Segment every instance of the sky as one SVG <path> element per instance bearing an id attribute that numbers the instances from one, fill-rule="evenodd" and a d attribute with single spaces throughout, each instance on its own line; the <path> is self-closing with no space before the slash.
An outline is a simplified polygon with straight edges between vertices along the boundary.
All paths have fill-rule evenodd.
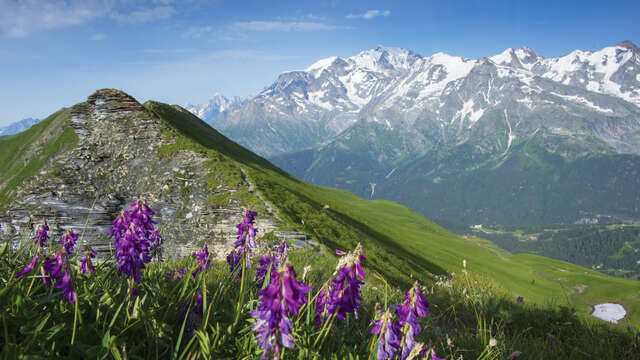
<path id="1" fill-rule="evenodd" d="M 466 58 L 479 58 L 497 54 L 509 47 L 528 46 L 544 57 L 562 56 L 575 49 L 596 50 L 627 39 L 640 44 L 640 27 L 637 16 L 640 12 L 640 1 L 510 1 L 472 0 L 375 1 L 335 0 L 326 1 L 156 0 L 0 0 L 0 127 L 27 117 L 43 118 L 59 109 L 83 101 L 96 90 L 102 88 L 120 88 L 142 102 L 151 99 L 174 104 L 205 103 L 215 94 L 244 97 L 257 94 L 272 83 L 281 72 L 305 69 L 317 60 L 332 56 L 348 57 L 379 45 L 406 48 L 426 57 L 440 51 Z"/>

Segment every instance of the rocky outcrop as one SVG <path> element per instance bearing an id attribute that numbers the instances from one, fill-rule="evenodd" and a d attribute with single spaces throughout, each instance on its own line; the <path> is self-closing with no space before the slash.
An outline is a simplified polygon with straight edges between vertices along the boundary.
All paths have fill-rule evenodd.
<path id="1" fill-rule="evenodd" d="M 129 95 L 117 90 L 100 90 L 88 97 L 87 101 L 71 108 L 68 124 L 79 138 L 76 148 L 59 153 L 47 162 L 37 175 L 25 181 L 19 189 L 15 201 L 0 218 L 1 230 L 17 241 L 31 235 L 44 218 L 51 224 L 53 239 L 57 239 L 69 228 L 82 235 L 82 242 L 104 251 L 109 251 L 108 230 L 117 214 L 138 198 L 145 198 L 156 212 L 157 225 L 165 240 L 165 254 L 170 257 L 190 254 L 206 242 L 221 258 L 235 238 L 235 224 L 243 220 L 243 203 L 233 200 L 223 207 L 208 204 L 209 191 L 206 187 L 207 169 L 201 165 L 208 160 L 203 154 L 183 149 L 169 159 L 160 156 L 158 149 L 173 144 L 175 139 L 166 135 L 167 125 Z M 276 229 L 276 222 L 267 214 L 261 214 L 258 222 L 259 234 L 264 234 Z M 224 189 L 231 192 L 250 188 L 249 180 L 245 178 L 243 183 Z"/>

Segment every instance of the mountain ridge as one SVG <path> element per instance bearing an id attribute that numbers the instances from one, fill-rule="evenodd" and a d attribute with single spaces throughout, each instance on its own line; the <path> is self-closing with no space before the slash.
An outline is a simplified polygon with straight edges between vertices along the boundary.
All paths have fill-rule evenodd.
<path id="1" fill-rule="evenodd" d="M 561 178 L 562 169 L 556 168 L 593 155 L 607 155 L 610 162 L 627 162 L 613 154 L 640 154 L 640 109 L 637 105 L 640 94 L 640 56 L 632 42 L 593 51 L 576 50 L 558 58 L 544 58 L 528 48 L 509 49 L 495 56 L 478 59 L 466 59 L 442 53 L 424 57 L 404 49 L 374 48 L 345 59 L 334 57 L 320 60 L 303 71 L 283 73 L 274 83 L 242 107 L 223 113 L 213 124 L 229 137 L 271 159 L 278 165 L 304 179 L 322 185 L 345 188 L 367 198 L 375 190 L 376 198 L 388 198 L 408 205 L 410 201 L 429 203 L 435 190 L 422 189 L 424 184 L 446 184 L 447 179 L 476 178 L 479 173 L 491 175 L 493 170 L 509 165 L 516 179 L 526 172 L 543 182 Z M 583 209 L 575 203 L 568 218 L 558 212 L 544 221 L 584 221 L 601 215 L 618 217 L 622 221 L 628 221 L 630 213 L 603 213 L 597 208 Z M 519 218 L 527 218 L 527 224 L 534 220 L 534 216 L 518 216 L 493 211 L 490 215 L 462 216 L 455 221 L 511 223 Z M 461 198 L 457 205 L 447 213 L 479 213 Z M 420 179 L 408 189 L 412 196 L 400 194 L 393 190 L 416 176 Z M 506 192 L 520 193 L 519 188 L 527 185 L 503 182 Z M 533 165 L 550 171 L 548 178 L 525 169 Z M 626 196 L 636 200 L 638 193 L 625 185 Z M 599 179 L 608 191 L 616 191 L 607 184 L 616 183 L 611 179 Z M 432 208 L 446 208 L 445 199 L 439 199 Z M 433 163 L 432 158 L 449 159 L 450 163 Z M 640 221 L 640 214 L 634 209 L 630 219 Z M 544 164 L 559 155 L 562 160 Z M 522 161 L 507 162 L 512 155 Z M 422 213 L 439 219 L 438 213 Z M 540 195 L 546 184 L 533 192 Z M 266 140 L 259 142 L 253 141 L 257 136 Z M 416 162 L 428 167 L 418 169 Z M 499 193 L 499 188 L 487 193 Z M 578 187 L 588 189 L 587 183 Z"/>

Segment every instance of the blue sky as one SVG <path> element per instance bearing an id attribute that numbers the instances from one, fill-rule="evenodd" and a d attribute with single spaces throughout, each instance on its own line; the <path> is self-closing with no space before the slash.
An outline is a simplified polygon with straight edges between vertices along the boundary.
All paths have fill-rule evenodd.
<path id="1" fill-rule="evenodd" d="M 639 1 L 620 2 L 588 1 L 352 1 L 342 0 L 320 1 L 288 1 L 108 0 L 0 0 L 0 126 L 28 117 L 44 117 L 60 108 L 84 101 L 96 88 L 121 88 L 142 102 L 151 99 L 177 104 L 206 102 L 216 91 L 227 96 L 254 95 L 274 81 L 281 72 L 306 68 L 318 59 L 335 55 L 347 57 L 378 45 L 404 47 L 426 56 L 440 51 L 468 58 L 477 58 L 496 54 L 508 47 L 528 46 L 544 57 L 563 55 L 575 49 L 599 49 L 627 39 L 640 43 Z"/>

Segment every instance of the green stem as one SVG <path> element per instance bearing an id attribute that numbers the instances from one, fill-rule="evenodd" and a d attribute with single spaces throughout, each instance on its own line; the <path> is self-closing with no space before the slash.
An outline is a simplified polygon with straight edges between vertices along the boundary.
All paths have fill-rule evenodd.
<path id="1" fill-rule="evenodd" d="M 201 271 L 202 283 L 203 304 L 202 311 L 204 312 L 207 308 L 207 293 L 206 280 L 204 270 L 202 273 Z M 203 330 L 205 330 L 207 326 L 209 317 L 209 313 L 207 310 L 207 315 L 203 324 Z"/>
<path id="2" fill-rule="evenodd" d="M 73 345 L 75 341 L 75 337 L 77 324 L 78 314 L 78 306 L 79 300 L 76 295 L 74 310 L 74 321 L 72 334 L 71 345 Z"/>
<path id="3" fill-rule="evenodd" d="M 243 255 L 241 274 L 241 285 L 240 289 L 239 298 L 236 310 L 236 317 L 234 321 L 234 328 L 237 323 L 238 323 L 240 316 L 240 314 L 244 299 L 245 275 L 246 271 L 246 270 L 246 251 Z"/>

